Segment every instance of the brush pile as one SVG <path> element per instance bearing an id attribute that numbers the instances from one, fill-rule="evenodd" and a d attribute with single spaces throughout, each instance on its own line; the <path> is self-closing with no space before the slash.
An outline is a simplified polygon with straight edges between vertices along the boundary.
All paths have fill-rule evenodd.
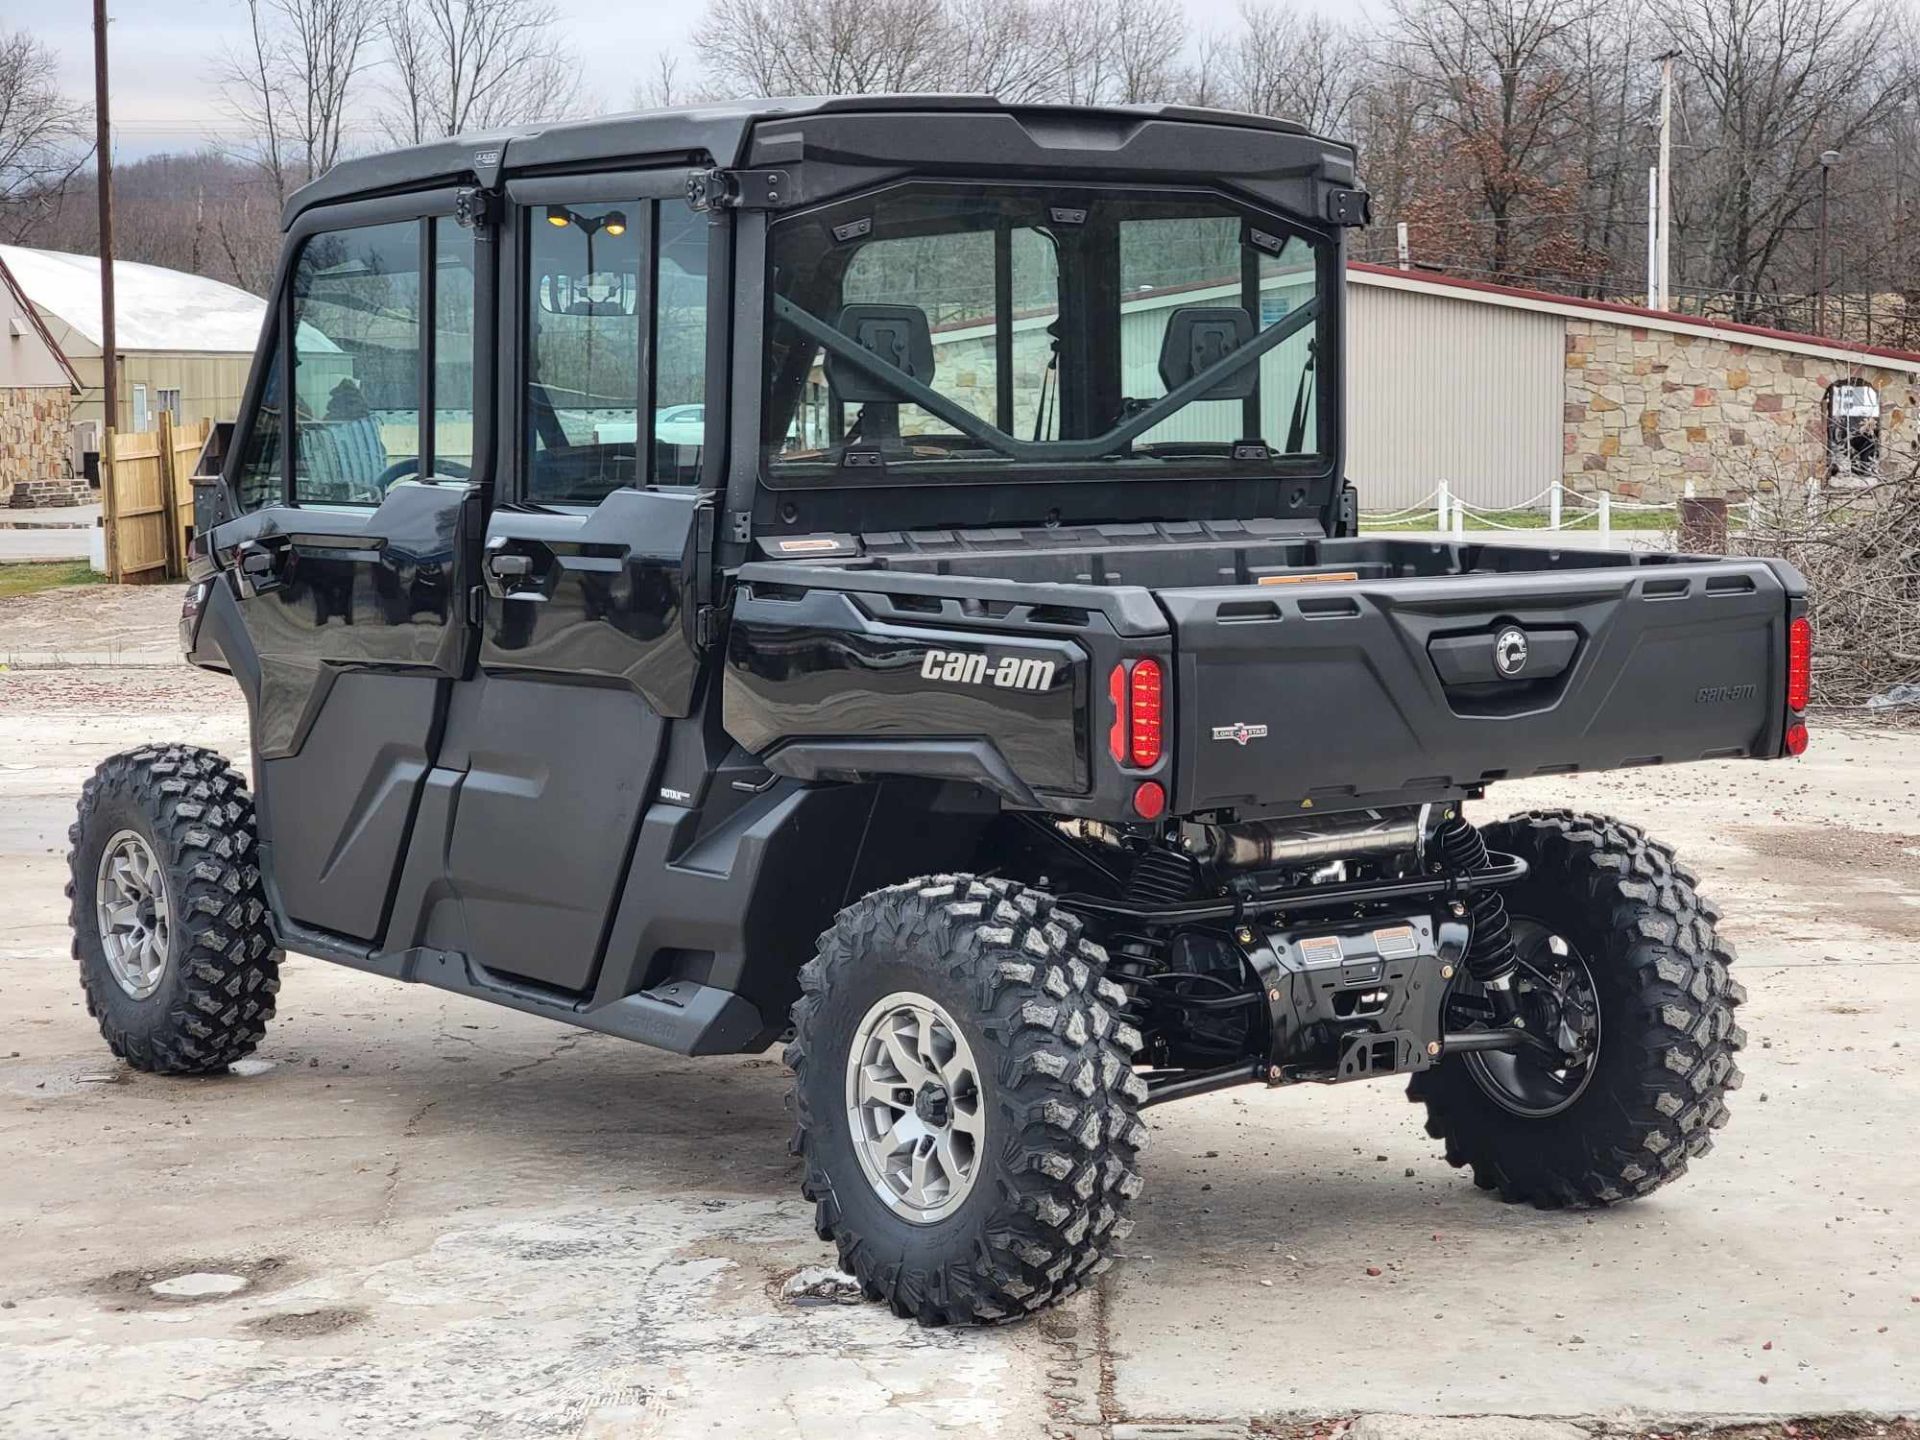
<path id="1" fill-rule="evenodd" d="M 1818 707 L 1872 710 L 1877 719 L 1920 724 L 1920 632 L 1920 457 L 1889 458 L 1883 478 L 1841 486 L 1774 484 L 1756 488 L 1747 526 L 1728 537 L 1731 553 L 1785 558 L 1807 577 L 1815 636 L 1812 703 Z"/>

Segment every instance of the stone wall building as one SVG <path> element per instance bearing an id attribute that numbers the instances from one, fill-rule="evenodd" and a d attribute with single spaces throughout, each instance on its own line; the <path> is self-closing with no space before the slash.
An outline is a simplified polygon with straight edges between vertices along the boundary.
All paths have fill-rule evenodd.
<path id="1" fill-rule="evenodd" d="M 1690 481 L 1701 494 L 1740 494 L 1768 481 L 1802 481 L 1830 470 L 1828 396 L 1834 385 L 1871 385 L 1879 411 L 1877 437 L 1882 450 L 1898 450 L 1914 441 L 1914 405 L 1920 394 L 1920 363 L 1912 356 L 1836 351 L 1809 338 L 1730 330 L 1657 328 L 1599 318 L 1566 321 L 1564 482 L 1577 490 L 1604 489 L 1630 497 L 1669 499 Z"/>
<path id="2" fill-rule="evenodd" d="M 0 261 L 0 506 L 71 486 L 71 420 L 74 401 L 79 389 L 79 379 L 5 266 Z"/>
<path id="3" fill-rule="evenodd" d="M 1919 436 L 1920 354 L 1840 343 L 1817 337 L 1378 266 L 1351 264 L 1348 276 L 1348 410 L 1352 425 L 1348 468 L 1371 511 L 1417 504 L 1443 479 L 1454 493 L 1484 507 L 1529 503 L 1557 478 L 1570 489 L 1651 502 L 1673 500 L 1691 483 L 1698 495 L 1736 494 L 1771 483 L 1796 484 L 1868 463 L 1873 446 L 1889 456 L 1911 452 Z M 1828 415 L 1835 388 L 1877 417 L 1853 416 L 1844 443 L 1833 447 Z M 1488 395 L 1502 397 L 1498 414 L 1487 414 Z"/>

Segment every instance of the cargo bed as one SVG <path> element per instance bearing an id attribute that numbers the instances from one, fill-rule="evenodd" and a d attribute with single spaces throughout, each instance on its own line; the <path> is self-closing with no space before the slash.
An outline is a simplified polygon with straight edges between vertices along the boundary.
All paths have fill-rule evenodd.
<path id="1" fill-rule="evenodd" d="M 1338 807 L 1454 797 L 1499 779 L 1782 752 L 1787 623 L 1805 603 L 1801 577 L 1778 561 L 1471 544 L 1419 538 L 1323 539 L 1253 522 L 834 538 L 833 560 L 752 562 L 741 570 L 725 713 L 734 737 L 787 773 L 988 775 L 1005 799 L 1069 813 L 1110 815 L 1129 784 L 1150 777 L 1165 785 L 1172 813 Z M 1166 748 L 1151 767 L 1115 761 L 1103 741 L 1114 721 L 1108 676 L 1139 657 L 1166 668 Z M 1047 660 L 1051 683 L 1039 690 L 965 683 L 970 662 L 926 662 L 927 654 Z"/>

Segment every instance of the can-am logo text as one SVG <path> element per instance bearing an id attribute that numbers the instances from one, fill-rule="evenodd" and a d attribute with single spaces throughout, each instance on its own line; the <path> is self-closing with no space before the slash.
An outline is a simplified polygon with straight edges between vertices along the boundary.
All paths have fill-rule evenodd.
<path id="1" fill-rule="evenodd" d="M 924 657 L 919 671 L 923 678 L 957 684 L 982 685 L 1044 692 L 1051 687 L 1056 669 L 1055 661 L 1007 656 L 993 663 L 983 654 L 932 649 Z"/>

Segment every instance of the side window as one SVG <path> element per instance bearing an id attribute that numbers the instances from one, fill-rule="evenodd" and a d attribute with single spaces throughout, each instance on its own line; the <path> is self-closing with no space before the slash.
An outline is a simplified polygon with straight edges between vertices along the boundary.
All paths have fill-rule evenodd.
<path id="1" fill-rule="evenodd" d="M 420 460 L 422 335 L 421 224 L 412 221 L 322 233 L 307 240 L 293 274 L 293 499 L 298 502 L 378 504 L 390 482 L 418 473 Z"/>
<path id="2" fill-rule="evenodd" d="M 641 294 L 644 206 L 638 202 L 536 206 L 530 217 L 529 350 L 526 369 L 526 411 L 530 449 L 528 497 L 537 501 L 594 503 L 613 490 L 640 482 L 638 451 L 641 348 L 648 309 Z"/>
<path id="3" fill-rule="evenodd" d="M 269 351 L 268 369 L 261 385 L 245 447 L 235 471 L 236 502 L 243 514 L 282 500 L 281 393 L 281 353 L 277 336 Z"/>
<path id="4" fill-rule="evenodd" d="M 709 225 L 684 200 L 661 201 L 657 207 L 658 243 L 654 283 L 656 329 L 654 391 L 654 483 L 691 485 L 697 481 L 701 448 L 704 442 L 707 315 L 707 252 Z"/>
<path id="5" fill-rule="evenodd" d="M 451 217 L 442 216 L 432 222 L 434 246 L 433 329 L 433 399 L 432 470 L 439 475 L 463 479 L 471 473 L 474 438 L 474 329 L 475 307 L 474 249 L 472 232 L 459 226 Z"/>
<path id="6" fill-rule="evenodd" d="M 527 345 L 524 400 L 528 499 L 553 503 L 595 504 L 616 488 L 649 484 L 693 484 L 698 478 L 705 419 L 706 223 L 684 201 L 637 200 L 608 203 L 544 204 L 531 207 L 527 219 Z"/>

